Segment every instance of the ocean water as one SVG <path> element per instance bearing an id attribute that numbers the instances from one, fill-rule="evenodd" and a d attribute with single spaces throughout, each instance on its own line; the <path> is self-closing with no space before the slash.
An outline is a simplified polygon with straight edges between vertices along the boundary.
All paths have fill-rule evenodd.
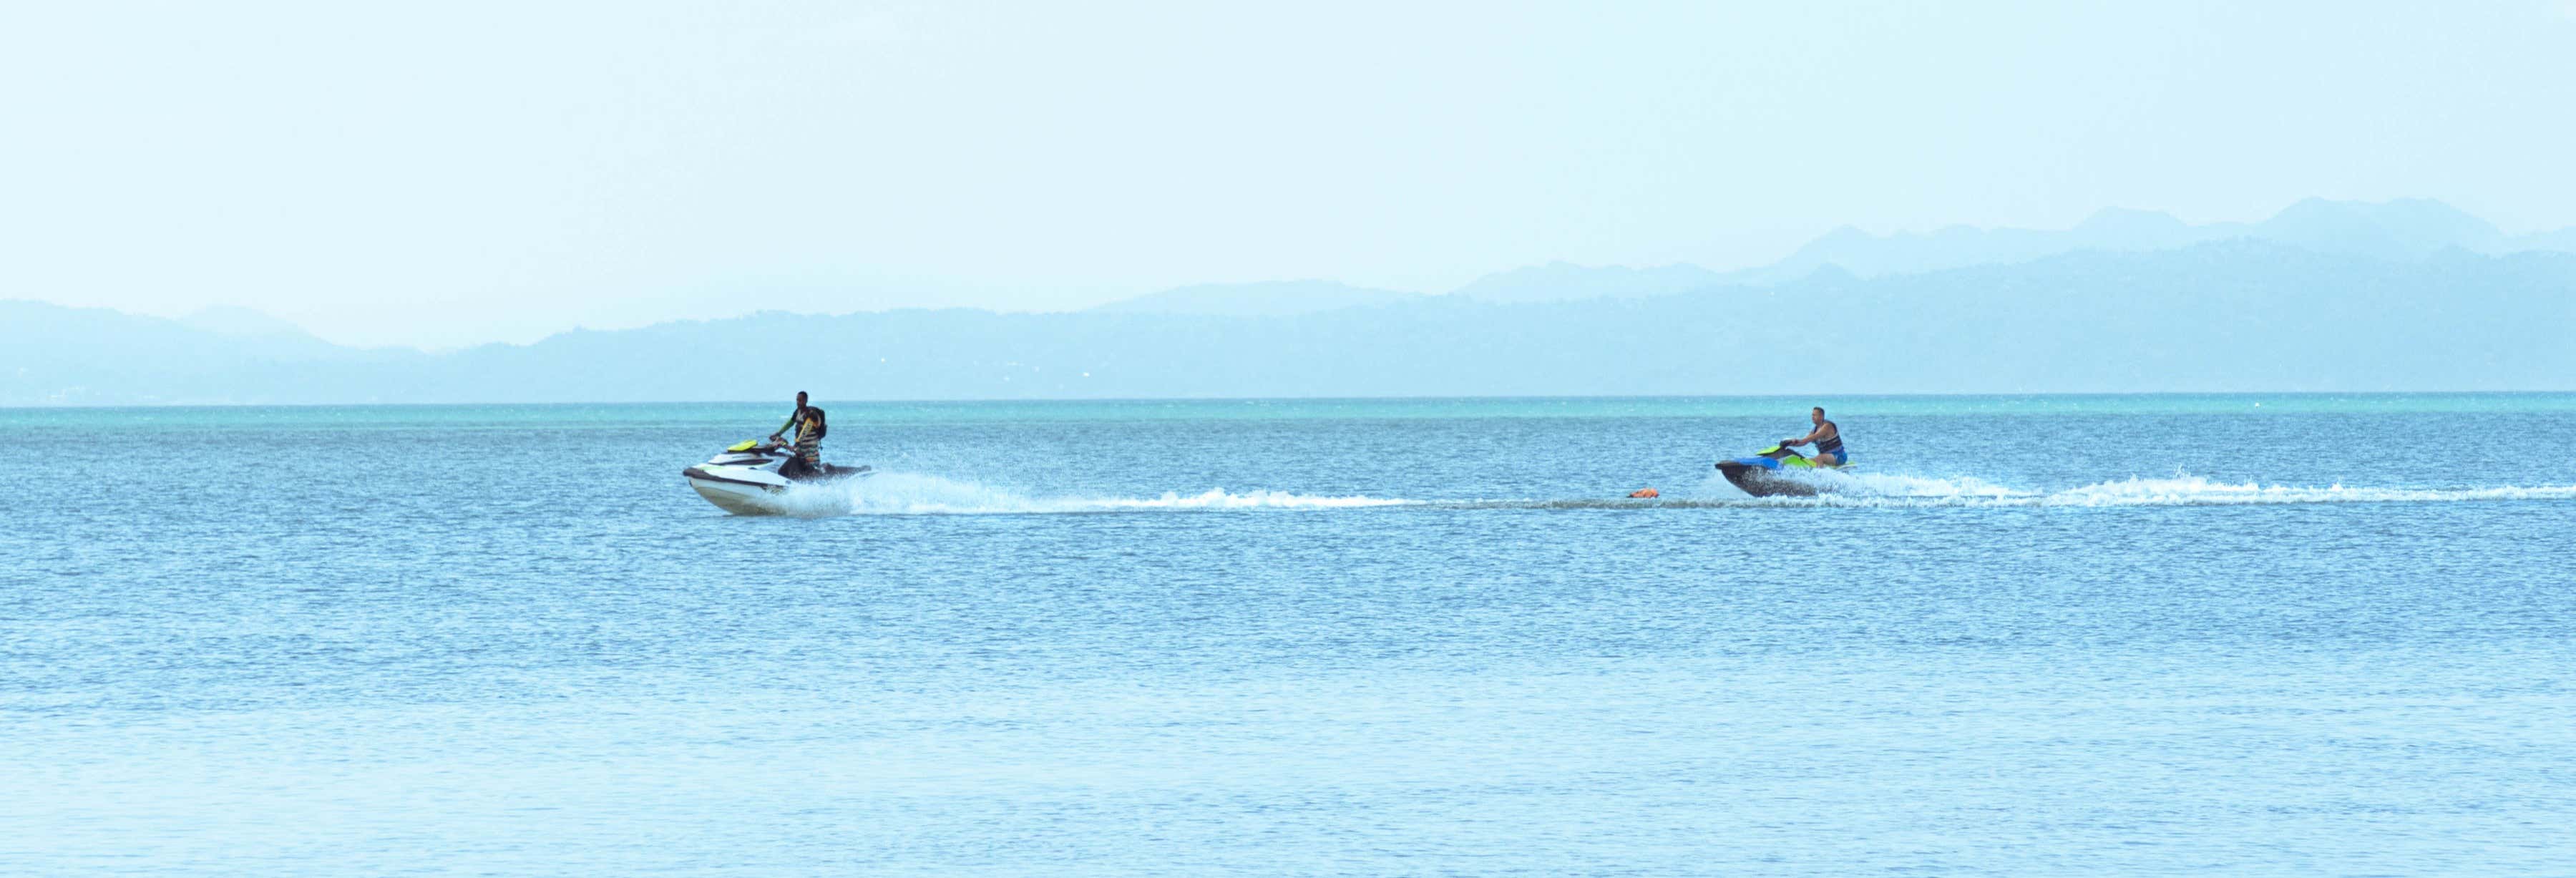
<path id="1" fill-rule="evenodd" d="M 687 490 L 678 471 L 785 418 L 783 405 L 0 410 L 9 526 L 0 529 L 0 875 L 942 875 L 1473 874 L 2573 874 L 2576 858 L 2576 395 L 835 403 L 827 458 L 880 467 L 880 477 L 798 491 L 794 517 L 728 517 Z M 1803 431 L 1808 403 L 1830 406 L 1862 467 L 1849 492 L 1811 500 L 1749 500 L 1712 476 L 1709 463 Z"/>

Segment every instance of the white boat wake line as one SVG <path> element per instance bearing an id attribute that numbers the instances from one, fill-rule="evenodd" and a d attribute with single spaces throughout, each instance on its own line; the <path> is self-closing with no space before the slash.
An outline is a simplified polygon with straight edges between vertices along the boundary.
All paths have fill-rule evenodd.
<path id="1" fill-rule="evenodd" d="M 1979 507 L 2097 507 L 2440 502 L 2576 499 L 2576 486 L 2449 488 L 2403 488 L 2332 486 L 2312 487 L 2219 482 L 2200 477 L 2138 478 L 2097 483 L 2053 492 L 2024 491 L 1998 487 L 1973 478 L 1943 480 L 1901 476 L 1852 474 L 1840 490 L 1808 498 L 1731 498 L 1734 504 L 1887 507 L 1932 506 Z M 1729 488 L 1720 481 L 1703 494 L 1723 497 Z"/>
<path id="2" fill-rule="evenodd" d="M 1759 508 L 1763 507 L 1970 508 L 2204 506 L 2284 504 L 2576 500 L 2576 486 L 2452 488 L 2308 487 L 2219 482 L 2192 476 L 2103 482 L 2054 492 L 2022 491 L 1970 478 L 1943 479 L 1883 474 L 1851 474 L 1838 490 L 1813 497 L 1748 498 L 1719 479 L 1685 495 L 1646 500 L 1596 498 L 1439 501 L 1354 495 L 1330 496 L 1263 490 L 1236 493 L 1216 488 L 1193 494 L 1167 492 L 1155 497 L 1038 497 L 971 482 L 919 474 L 884 472 L 871 477 L 797 486 L 778 498 L 783 511 L 794 516 L 1095 513 L 1133 511 L 1318 510 L 1405 507 L 1468 509 L 1518 509 Z"/>
<path id="3" fill-rule="evenodd" d="M 1024 514 L 1167 510 L 1330 509 L 1408 505 L 1419 501 L 1358 496 L 1315 496 L 1276 491 L 1229 492 L 1218 488 L 1195 494 L 1168 492 L 1156 497 L 1036 497 L 970 482 L 918 474 L 884 472 L 868 477 L 794 486 L 778 499 L 786 513 L 802 517 L 878 514 Z"/>
<path id="4" fill-rule="evenodd" d="M 2452 488 L 2303 487 L 2219 482 L 2197 477 L 2113 480 L 2054 492 L 2029 491 L 2002 487 L 1973 478 L 1942 479 L 1875 474 L 1839 474 L 1830 492 L 1810 497 L 1749 497 L 1716 476 L 1693 490 L 1672 492 L 1653 499 L 1485 500 L 1429 504 L 1446 507 L 1487 509 L 1824 508 L 2066 508 L 2294 504 L 2576 500 L 2576 486 Z"/>
<path id="5" fill-rule="evenodd" d="M 2335 484 L 2324 488 L 2214 482 L 2196 476 L 2161 479 L 2137 479 L 2100 483 L 2032 498 L 2036 505 L 2059 506 L 2236 505 L 2263 504 L 2433 502 L 2576 499 L 2576 486 L 2455 488 L 2451 489 L 2350 487 Z"/>

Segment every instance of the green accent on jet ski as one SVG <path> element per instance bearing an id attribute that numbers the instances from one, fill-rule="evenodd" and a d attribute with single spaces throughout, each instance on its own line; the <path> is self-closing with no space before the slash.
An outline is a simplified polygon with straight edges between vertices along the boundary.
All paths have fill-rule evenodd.
<path id="1" fill-rule="evenodd" d="M 1816 464 L 1810 459 L 1803 456 L 1793 455 L 1778 459 L 1783 468 L 1817 468 Z M 1784 447 L 1776 444 L 1756 452 L 1756 456 L 1767 457 L 1780 453 Z"/>
<path id="2" fill-rule="evenodd" d="M 745 452 L 751 450 L 759 445 L 759 440 L 747 440 L 724 449 L 729 452 Z"/>
<path id="3" fill-rule="evenodd" d="M 1783 468 L 1805 468 L 1829 470 L 1843 469 L 1846 465 L 1820 465 L 1811 458 L 1794 454 L 1778 459 Z M 1756 452 L 1756 456 L 1769 457 L 1783 451 L 1783 446 L 1776 444 Z"/>

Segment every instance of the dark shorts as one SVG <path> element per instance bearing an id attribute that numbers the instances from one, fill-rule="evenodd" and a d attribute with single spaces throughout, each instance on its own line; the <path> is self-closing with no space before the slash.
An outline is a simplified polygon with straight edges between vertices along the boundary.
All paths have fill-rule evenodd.
<path id="1" fill-rule="evenodd" d="M 780 475 L 792 479 L 821 474 L 825 471 L 819 459 L 818 449 L 802 448 L 796 450 L 789 461 L 779 468 Z"/>

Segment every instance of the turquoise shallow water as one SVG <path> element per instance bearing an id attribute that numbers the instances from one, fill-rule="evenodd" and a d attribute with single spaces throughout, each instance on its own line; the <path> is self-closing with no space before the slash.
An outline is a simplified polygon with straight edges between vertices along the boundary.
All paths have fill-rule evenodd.
<path id="1" fill-rule="evenodd" d="M 1707 463 L 1803 430 L 1804 398 L 833 404 L 831 458 L 880 465 L 886 476 L 797 495 L 798 518 L 726 517 L 681 486 L 678 469 L 784 418 L 775 405 L 0 410 L 13 516 L 0 549 L 0 870 L 13 874 L 1200 874 L 2563 873 L 2576 871 L 2576 526 L 2576 395 L 1829 398 L 1864 470 L 1852 493 L 1811 501 L 1749 500 L 1707 475 Z M 1666 500 L 1617 499 L 1651 484 Z"/>

